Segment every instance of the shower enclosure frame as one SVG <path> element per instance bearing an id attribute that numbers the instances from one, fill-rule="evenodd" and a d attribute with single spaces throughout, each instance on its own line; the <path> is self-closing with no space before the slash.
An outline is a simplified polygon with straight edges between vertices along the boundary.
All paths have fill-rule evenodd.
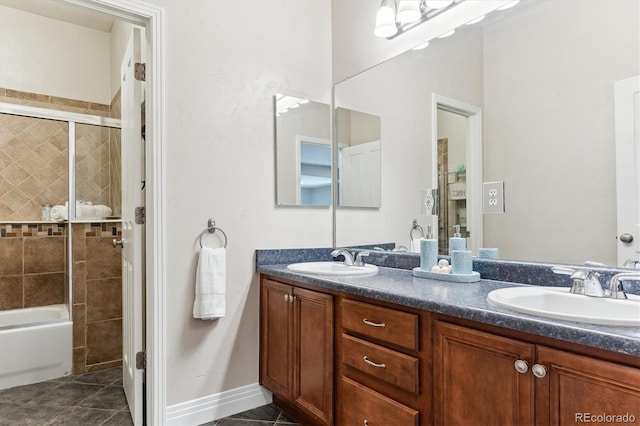
<path id="1" fill-rule="evenodd" d="M 76 209 L 71 207 L 76 205 L 76 184 L 75 180 L 76 174 L 76 124 L 92 125 L 110 128 L 121 129 L 121 120 L 117 119 L 87 114 L 62 111 L 45 108 L 6 103 L 0 103 L 0 114 L 5 114 L 64 122 L 68 123 L 68 219 L 64 222 L 69 224 L 67 232 L 67 268 L 68 274 L 67 283 L 67 302 L 70 322 L 73 317 L 73 228 L 72 223 L 85 223 L 102 222 L 105 220 L 91 219 L 76 219 Z M 5 223 L 20 223 L 26 221 L 1 221 Z M 113 223 L 120 220 L 108 220 Z"/>

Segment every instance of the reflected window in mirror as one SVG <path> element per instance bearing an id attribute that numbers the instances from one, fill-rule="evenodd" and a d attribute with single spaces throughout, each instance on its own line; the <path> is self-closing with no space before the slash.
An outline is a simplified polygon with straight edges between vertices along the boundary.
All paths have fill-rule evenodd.
<path id="1" fill-rule="evenodd" d="M 342 207 L 352 207 L 379 208 L 381 203 L 381 162 L 380 117 L 375 115 L 339 107 L 336 110 L 338 162 L 338 205 Z"/>
<path id="2" fill-rule="evenodd" d="M 309 100 L 300 96 L 277 94 L 274 99 L 275 146 L 276 162 L 276 206 L 331 206 L 331 132 L 330 117 L 331 109 L 328 104 Z"/>

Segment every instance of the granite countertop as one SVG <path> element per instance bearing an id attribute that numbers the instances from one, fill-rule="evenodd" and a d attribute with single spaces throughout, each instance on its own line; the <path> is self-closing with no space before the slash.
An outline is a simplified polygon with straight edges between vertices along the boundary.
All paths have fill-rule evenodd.
<path id="1" fill-rule="evenodd" d="M 640 327 L 604 326 L 545 318 L 515 312 L 491 305 L 486 300 L 488 292 L 497 289 L 525 285 L 517 283 L 484 279 L 474 283 L 457 283 L 414 277 L 411 270 L 385 267 L 379 267 L 379 271 L 374 275 L 362 276 L 325 276 L 295 273 L 289 271 L 285 264 L 258 264 L 257 271 L 271 276 L 285 278 L 316 287 L 319 290 L 326 289 L 356 295 L 409 307 L 422 309 L 429 311 L 538 335 L 635 356 L 640 356 Z"/>

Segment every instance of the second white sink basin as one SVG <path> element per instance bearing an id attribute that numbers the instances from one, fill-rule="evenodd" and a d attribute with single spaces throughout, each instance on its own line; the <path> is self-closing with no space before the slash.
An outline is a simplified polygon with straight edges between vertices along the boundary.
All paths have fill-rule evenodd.
<path id="1" fill-rule="evenodd" d="M 338 262 L 304 262 L 287 265 L 287 269 L 293 272 L 322 275 L 345 276 L 346 275 L 362 275 L 375 274 L 378 270 L 377 266 L 369 264 L 365 264 L 364 266 L 348 266 Z"/>
<path id="2" fill-rule="evenodd" d="M 487 300 L 494 305 L 519 312 L 546 317 L 565 320 L 604 325 L 631 326 L 640 326 L 640 296 L 628 295 L 628 300 L 620 300 L 592 297 L 569 293 L 569 288 L 530 286 L 532 287 L 512 287 L 492 291 L 488 295 Z"/>

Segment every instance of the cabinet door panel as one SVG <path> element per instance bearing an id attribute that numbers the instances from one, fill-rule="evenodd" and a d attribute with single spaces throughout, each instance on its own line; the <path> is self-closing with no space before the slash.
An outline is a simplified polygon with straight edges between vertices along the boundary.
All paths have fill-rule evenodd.
<path id="1" fill-rule="evenodd" d="M 291 345 L 293 328 L 290 320 L 294 305 L 287 300 L 292 293 L 292 287 L 281 283 L 265 279 L 262 286 L 261 317 L 261 383 L 284 398 L 290 399 L 292 394 L 293 360 L 293 349 Z"/>
<path id="2" fill-rule="evenodd" d="M 295 362 L 294 403 L 315 416 L 324 424 L 332 424 L 333 386 L 333 301 L 332 296 L 299 288 L 294 288 L 295 305 L 294 336 L 294 346 L 297 350 L 297 358 Z"/>
<path id="3" fill-rule="evenodd" d="M 438 321 L 435 325 L 434 334 L 434 394 L 435 398 L 434 419 L 436 425 L 502 425 L 509 426 L 534 424 L 534 391 L 534 376 L 529 372 L 522 374 L 515 371 L 514 362 L 519 359 L 526 360 L 530 365 L 534 357 L 534 346 L 511 339 L 496 336 L 475 330 Z"/>
<path id="4" fill-rule="evenodd" d="M 562 425 L 591 423 L 604 424 L 635 423 L 629 419 L 632 415 L 636 421 L 640 421 L 640 369 L 629 367 L 544 347 L 538 347 L 537 362 L 547 368 L 547 375 L 541 379 L 536 379 L 536 402 L 539 424 Z"/>

